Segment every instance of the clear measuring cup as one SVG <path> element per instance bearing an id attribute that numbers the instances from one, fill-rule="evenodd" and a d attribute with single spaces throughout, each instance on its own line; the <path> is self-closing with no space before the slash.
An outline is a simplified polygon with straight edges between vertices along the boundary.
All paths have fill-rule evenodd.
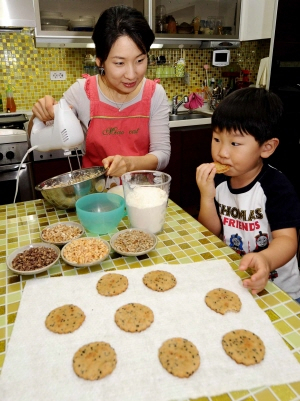
<path id="1" fill-rule="evenodd" d="M 171 180 L 171 176 L 163 172 L 148 170 L 139 170 L 126 173 L 121 176 L 122 180 L 124 192 L 126 207 L 130 224 L 132 228 L 145 229 L 155 234 L 156 234 L 162 231 L 165 220 Z"/>

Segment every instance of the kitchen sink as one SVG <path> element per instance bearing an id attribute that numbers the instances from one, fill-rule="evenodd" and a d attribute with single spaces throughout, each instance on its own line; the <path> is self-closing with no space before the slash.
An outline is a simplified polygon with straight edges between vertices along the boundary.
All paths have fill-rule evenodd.
<path id="1" fill-rule="evenodd" d="M 195 112 L 191 113 L 187 112 L 179 112 L 175 115 L 176 114 L 169 114 L 169 121 L 189 120 L 194 119 L 199 119 L 208 117 L 207 115 L 199 112 Z"/>

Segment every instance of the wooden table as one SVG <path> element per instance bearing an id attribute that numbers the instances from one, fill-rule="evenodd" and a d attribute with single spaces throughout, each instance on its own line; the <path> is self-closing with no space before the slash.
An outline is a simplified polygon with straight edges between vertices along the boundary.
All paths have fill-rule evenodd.
<path id="1" fill-rule="evenodd" d="M 22 276 L 16 275 L 6 268 L 6 258 L 14 249 L 32 242 L 40 242 L 40 230 L 49 224 L 66 221 L 78 221 L 75 211 L 57 210 L 42 199 L 28 202 L 0 206 L 0 370 L 3 365 L 9 339 L 11 335 L 26 281 L 35 278 L 79 275 L 102 270 L 109 271 L 138 268 L 162 263 L 181 264 L 216 259 L 226 259 L 236 273 L 242 278 L 247 278 L 247 273 L 238 271 L 240 257 L 230 248 L 171 200 L 169 202 L 164 230 L 158 237 L 158 243 L 156 249 L 145 255 L 138 257 L 123 257 L 114 252 L 102 263 L 93 267 L 74 268 L 66 264 L 61 260 L 47 271 L 36 275 Z M 254 298 L 258 305 L 269 317 L 274 326 L 282 337 L 291 351 L 300 363 L 300 306 L 273 283 L 269 282 L 265 290 Z M 194 401 L 285 401 L 300 400 L 300 382 L 297 383 L 240 391 L 209 398 L 202 398 Z M 127 216 L 121 222 L 115 231 L 100 237 L 109 241 L 111 236 L 117 231 L 130 227 Z"/>

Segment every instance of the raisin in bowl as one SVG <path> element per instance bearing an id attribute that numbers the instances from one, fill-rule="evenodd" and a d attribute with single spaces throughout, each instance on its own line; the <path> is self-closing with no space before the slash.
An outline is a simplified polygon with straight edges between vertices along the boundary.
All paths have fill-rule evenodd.
<path id="1" fill-rule="evenodd" d="M 21 275 L 31 275 L 40 273 L 45 271 L 58 262 L 60 255 L 60 249 L 55 245 L 47 243 L 32 243 L 19 248 L 12 252 L 7 258 L 6 263 L 8 268 L 15 273 Z"/>

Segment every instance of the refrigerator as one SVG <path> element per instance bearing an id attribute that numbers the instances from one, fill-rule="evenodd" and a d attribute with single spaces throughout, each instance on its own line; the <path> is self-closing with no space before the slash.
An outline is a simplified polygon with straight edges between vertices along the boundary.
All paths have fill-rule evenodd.
<path id="1" fill-rule="evenodd" d="M 289 179 L 295 187 L 300 199 L 300 180 L 298 173 L 300 170 L 300 126 L 299 122 L 300 110 L 300 26 L 299 22 L 300 14 L 300 0 L 276 0 L 273 29 L 273 34 L 271 39 L 270 52 L 269 75 L 269 89 L 277 94 L 283 102 L 284 108 L 284 113 L 281 126 L 281 132 L 280 143 L 274 154 L 269 159 L 269 163 L 284 173 Z"/>

